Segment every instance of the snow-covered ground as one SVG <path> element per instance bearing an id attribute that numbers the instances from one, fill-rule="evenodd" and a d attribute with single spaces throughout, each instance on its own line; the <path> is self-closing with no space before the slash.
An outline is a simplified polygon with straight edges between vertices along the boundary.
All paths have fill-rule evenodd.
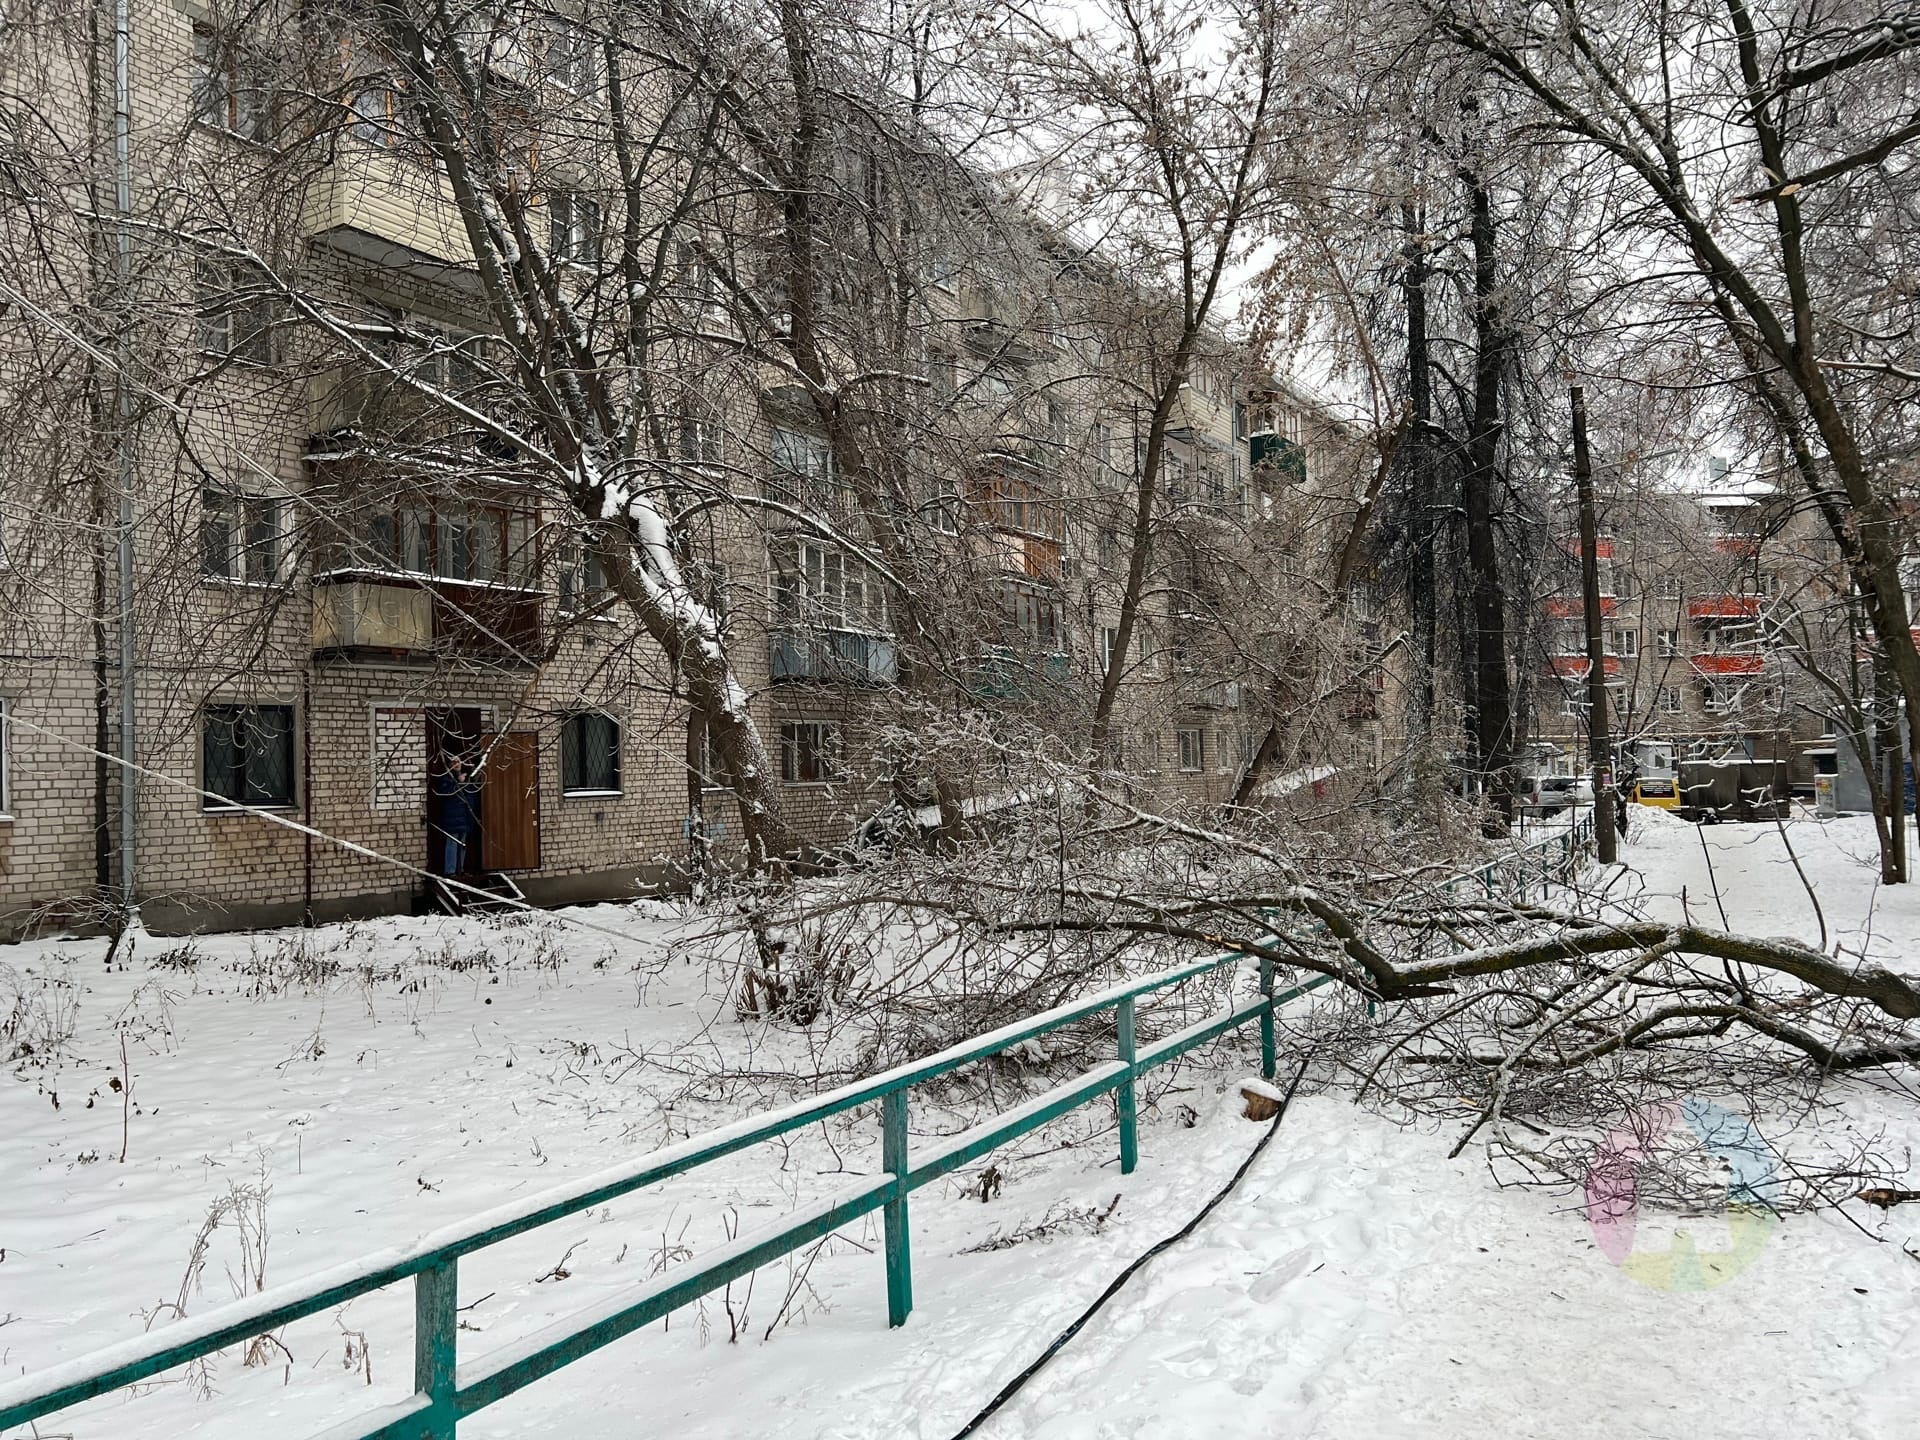
<path id="1" fill-rule="evenodd" d="M 628 940 L 548 921 L 502 926 L 423 918 L 299 933 L 144 942 L 129 968 L 106 970 L 97 940 L 0 948 L 0 1021 L 20 994 L 56 1023 L 72 1007 L 63 1061 L 0 1082 L 0 1375 L 12 1376 L 110 1343 L 170 1316 L 210 1206 L 221 1212 L 184 1306 L 197 1315 L 246 1288 L 261 1248 L 268 1286 L 414 1235 L 784 1098 L 819 1062 L 803 1034 L 734 1021 L 687 952 L 688 918 L 662 905 L 582 911 Z M 1574 1197 L 1498 1189 L 1474 1152 L 1447 1161 L 1451 1133 L 1403 1129 L 1331 1095 L 1304 1097 L 1242 1185 L 1197 1234 L 1153 1263 L 982 1433 L 989 1436 L 1905 1436 L 1920 1405 L 1920 1263 L 1914 1207 L 1855 1215 L 1884 1245 L 1832 1213 L 1790 1218 L 1726 1284 L 1694 1291 L 1654 1288 L 1606 1258 Z M 619 1344 L 463 1424 L 472 1436 L 915 1437 L 944 1440 L 1133 1257 L 1184 1221 L 1238 1164 L 1261 1131 L 1236 1115 L 1246 1051 L 1228 1047 L 1171 1079 L 1144 1115 L 1140 1171 L 1118 1176 L 1109 1115 L 1096 1107 L 995 1157 L 1003 1187 L 983 1204 L 973 1173 L 916 1194 L 913 1209 L 916 1312 L 904 1330 L 887 1330 L 877 1220 Z M 875 1168 L 873 1121 L 856 1115 L 463 1262 L 464 1347 L 480 1352 L 643 1279 L 663 1264 Z M 263 1365 L 221 1356 L 205 1387 L 173 1382 L 42 1422 L 40 1435 L 299 1437 L 408 1388 L 411 1293 L 400 1287 L 289 1328 Z M 1818 938 L 1812 907 L 1772 826 L 1696 827 L 1641 812 L 1616 893 L 1659 914 L 1718 924 L 1716 883 L 1733 929 Z M 1830 944 L 1919 971 L 1920 892 L 1876 886 L 1871 831 L 1862 821 L 1787 827 L 1825 913 Z M 1897 1155 L 1920 1131 L 1907 1076 L 1880 1075 L 1835 1086 L 1845 1116 Z M 1681 1250 L 1728 1244 L 1710 1220 L 1657 1223 Z M 959 1122 L 930 1102 L 916 1110 L 922 1132 Z"/>

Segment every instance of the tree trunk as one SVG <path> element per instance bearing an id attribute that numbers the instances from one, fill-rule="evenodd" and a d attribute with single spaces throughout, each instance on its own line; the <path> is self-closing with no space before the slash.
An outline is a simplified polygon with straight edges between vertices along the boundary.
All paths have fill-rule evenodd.
<path id="1" fill-rule="evenodd" d="M 1462 169 L 1472 205 L 1471 237 L 1474 262 L 1474 410 L 1463 490 L 1471 595 L 1475 686 L 1474 733 L 1477 762 L 1484 779 L 1490 826 L 1504 833 L 1512 818 L 1513 737 L 1505 615 L 1494 514 L 1499 446 L 1502 437 L 1501 394 L 1508 341 L 1499 298 L 1496 253 L 1497 234 L 1489 192 L 1477 175 Z"/>

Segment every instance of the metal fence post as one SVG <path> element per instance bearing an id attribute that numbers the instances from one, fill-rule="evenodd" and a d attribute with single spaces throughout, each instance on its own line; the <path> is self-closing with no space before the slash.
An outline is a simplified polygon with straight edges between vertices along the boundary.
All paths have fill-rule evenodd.
<path id="1" fill-rule="evenodd" d="M 1266 1002 L 1260 1013 L 1261 1059 L 1263 1078 L 1272 1080 L 1276 1072 L 1276 1047 L 1274 1005 L 1274 972 L 1272 959 L 1263 955 L 1260 959 L 1259 985 Z"/>
<path id="2" fill-rule="evenodd" d="M 907 1139 L 907 1091 L 903 1088 L 887 1092 L 882 1098 L 883 1140 L 883 1165 L 894 1177 L 894 1191 L 884 1208 L 884 1239 L 890 1327 L 903 1326 L 912 1308 L 912 1292 L 907 1199 L 908 1146 Z"/>
<path id="3" fill-rule="evenodd" d="M 458 1313 L 457 1300 L 457 1260 L 450 1259 L 418 1273 L 415 1278 L 415 1392 L 429 1399 L 429 1407 L 422 1417 L 421 1435 L 428 1440 L 455 1440 L 457 1415 L 455 1403 Z"/>
<path id="4" fill-rule="evenodd" d="M 1130 1073 L 1117 1092 L 1121 1174 L 1131 1174 L 1137 1166 L 1138 1151 L 1137 1136 L 1137 1104 L 1134 1080 Z M 1116 1010 L 1118 1058 L 1131 1068 L 1136 1059 L 1136 1027 L 1135 998 L 1130 995 L 1119 999 Z"/>

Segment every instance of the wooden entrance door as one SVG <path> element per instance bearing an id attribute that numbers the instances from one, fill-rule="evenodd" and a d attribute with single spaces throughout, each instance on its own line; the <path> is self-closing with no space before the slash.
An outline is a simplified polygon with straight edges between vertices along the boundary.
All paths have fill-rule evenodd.
<path id="1" fill-rule="evenodd" d="M 481 739 L 481 752 L 486 758 L 481 774 L 482 867 L 490 871 L 531 870 L 540 867 L 539 738 L 535 731 L 486 734 Z"/>

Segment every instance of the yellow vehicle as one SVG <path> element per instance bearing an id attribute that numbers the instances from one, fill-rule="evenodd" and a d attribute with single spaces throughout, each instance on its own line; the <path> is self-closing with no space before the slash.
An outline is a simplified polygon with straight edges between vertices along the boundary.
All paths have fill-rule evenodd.
<path id="1" fill-rule="evenodd" d="M 1637 780 L 1633 787 L 1631 798 L 1637 804 L 1677 811 L 1681 804 L 1678 779 L 1674 777 L 1644 777 Z"/>

